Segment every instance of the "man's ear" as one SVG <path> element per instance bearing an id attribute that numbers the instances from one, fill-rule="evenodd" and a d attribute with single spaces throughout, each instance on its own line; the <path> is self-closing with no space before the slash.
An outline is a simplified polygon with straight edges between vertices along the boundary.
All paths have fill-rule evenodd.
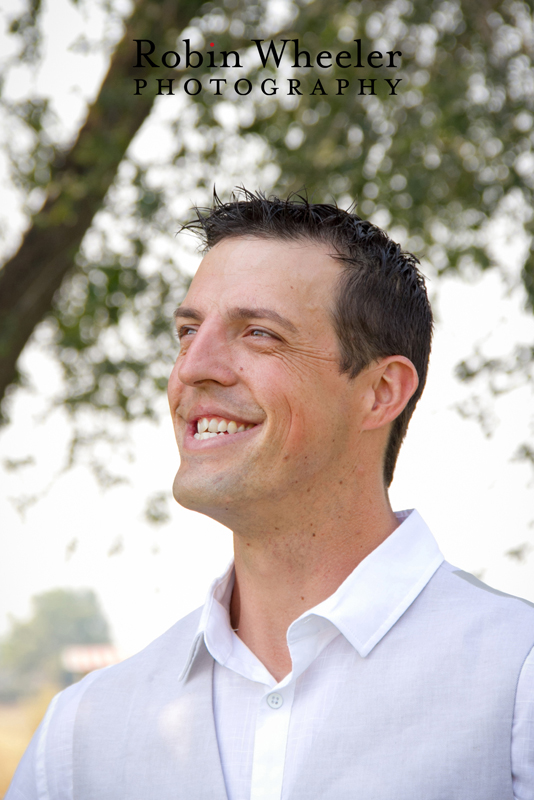
<path id="1" fill-rule="evenodd" d="M 417 371 L 412 362 L 404 356 L 396 355 L 380 359 L 369 371 L 369 388 L 372 392 L 373 401 L 372 406 L 365 419 L 363 425 L 363 430 L 371 430 L 379 428 L 393 421 L 404 409 L 410 399 L 416 391 L 419 383 Z"/>

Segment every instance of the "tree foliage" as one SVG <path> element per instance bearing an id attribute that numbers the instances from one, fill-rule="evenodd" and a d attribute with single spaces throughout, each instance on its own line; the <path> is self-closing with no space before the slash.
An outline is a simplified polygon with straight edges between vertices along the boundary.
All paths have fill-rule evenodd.
<path id="1" fill-rule="evenodd" d="M 93 590 L 78 590 L 56 589 L 32 597 L 32 617 L 27 621 L 12 620 L 11 630 L 0 645 L 0 669 L 4 675 L 4 682 L 16 691 L 27 691 L 45 682 L 59 684 L 61 676 L 60 653 L 65 646 L 73 644 L 102 644 L 110 642 L 109 627 Z"/>
<path id="2" fill-rule="evenodd" d="M 14 176 L 28 193 L 40 189 L 45 202 L 33 216 L 20 248 L 0 272 L 2 387 L 17 380 L 15 363 L 22 348 L 40 320 L 65 376 L 65 391 L 58 400 L 74 411 L 90 406 L 129 420 L 154 414 L 155 399 L 164 388 L 176 346 L 168 325 L 172 310 L 186 286 L 174 236 L 190 199 L 207 200 L 214 181 L 223 193 L 236 180 L 280 192 L 306 190 L 317 201 L 357 202 L 360 213 L 382 225 L 422 259 L 425 271 L 434 276 L 499 268 L 508 282 L 522 286 L 527 307 L 534 310 L 533 194 L 534 186 L 534 33 L 532 9 L 520 0 L 355 0 L 319 0 L 251 5 L 241 0 L 199 5 L 188 0 L 137 0 L 110 62 L 109 72 L 80 132 L 69 148 L 54 141 L 47 97 L 33 97 L 7 109 L 31 135 L 29 152 L 13 160 Z M 186 31 L 200 50 L 214 36 L 219 49 L 237 49 L 255 90 L 245 97 L 204 91 L 193 98 L 178 90 L 177 96 L 132 95 L 133 38 L 153 39 L 161 50 L 175 48 Z M 401 82 L 394 97 L 385 90 L 386 67 L 356 73 L 336 67 L 324 74 L 285 62 L 282 70 L 260 69 L 251 56 L 253 38 L 295 39 L 314 56 L 321 50 L 354 50 L 354 39 L 361 38 L 363 51 L 402 51 Z M 457 372 L 464 381 L 499 373 L 500 390 L 530 376 L 534 347 L 521 342 L 506 360 L 468 354 Z M 13 30 L 25 57 L 38 60 L 39 3 L 32 2 Z M 496 231 L 503 229 L 523 248 L 521 274 L 508 273 L 495 248 Z M 136 69 L 135 77 L 174 76 L 182 87 L 183 71 Z M 267 98 L 257 87 L 266 77 L 276 77 L 280 90 Z M 359 93 L 358 77 L 378 79 L 376 93 Z M 302 95 L 287 96 L 286 79 L 300 79 Z M 335 79 L 350 77 L 351 89 L 337 95 Z M 216 68 L 209 77 L 228 78 L 228 71 Z M 164 144 L 157 153 L 148 143 L 151 137 Z M 324 89 L 312 92 L 318 76 Z"/>

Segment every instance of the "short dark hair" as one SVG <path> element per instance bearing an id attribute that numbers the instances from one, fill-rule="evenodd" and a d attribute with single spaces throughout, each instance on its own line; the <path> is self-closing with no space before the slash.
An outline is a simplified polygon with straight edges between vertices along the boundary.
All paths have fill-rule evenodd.
<path id="1" fill-rule="evenodd" d="M 333 320 L 340 347 L 340 369 L 352 379 L 365 367 L 377 359 L 393 355 L 403 355 L 413 362 L 419 378 L 418 388 L 400 415 L 394 420 L 384 458 L 383 474 L 386 487 L 391 483 L 398 454 L 414 409 L 423 391 L 426 380 L 433 328 L 433 318 L 423 276 L 417 267 L 418 259 L 412 254 L 405 252 L 378 227 L 353 213 L 339 208 L 333 204 L 311 204 L 305 195 L 292 195 L 285 199 L 251 192 L 241 187 L 228 203 L 222 202 L 214 191 L 213 208 L 195 208 L 197 218 L 182 227 L 200 232 L 207 251 L 224 239 L 245 236 L 284 240 L 306 239 L 331 245 L 336 252 L 331 255 L 343 265 L 334 299 Z"/>

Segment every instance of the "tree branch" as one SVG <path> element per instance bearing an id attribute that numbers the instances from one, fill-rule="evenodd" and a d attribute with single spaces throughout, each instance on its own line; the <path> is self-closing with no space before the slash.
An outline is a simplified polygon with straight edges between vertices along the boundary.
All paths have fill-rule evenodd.
<path id="1" fill-rule="evenodd" d="M 34 217 L 17 253 L 0 270 L 0 400 L 4 397 L 6 389 L 17 377 L 16 364 L 20 354 L 35 328 L 50 309 L 54 295 L 66 274 L 74 266 L 74 259 L 84 236 L 102 203 L 130 143 L 151 110 L 155 96 L 147 94 L 134 96 L 134 77 L 142 77 L 143 71 L 132 67 L 135 59 L 132 39 L 148 39 L 173 49 L 178 32 L 185 28 L 199 7 L 193 0 L 138 0 L 123 37 L 113 55 L 107 75 L 72 148 L 52 169 L 52 176 L 44 206 Z M 157 72 L 157 77 L 165 78 L 173 72 L 162 66 Z"/>

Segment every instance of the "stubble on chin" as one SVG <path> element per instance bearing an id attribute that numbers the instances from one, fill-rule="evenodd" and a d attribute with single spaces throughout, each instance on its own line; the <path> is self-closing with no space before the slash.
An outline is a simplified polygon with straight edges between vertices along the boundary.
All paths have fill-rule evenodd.
<path id="1" fill-rule="evenodd" d="M 180 467 L 173 482 L 173 495 L 176 502 L 185 508 L 217 518 L 219 509 L 223 514 L 230 506 L 234 506 L 243 500 L 243 495 L 247 493 L 246 486 L 246 478 L 245 474 L 235 475 L 221 474 L 211 475 L 198 471 L 196 475 L 190 470 Z"/>

